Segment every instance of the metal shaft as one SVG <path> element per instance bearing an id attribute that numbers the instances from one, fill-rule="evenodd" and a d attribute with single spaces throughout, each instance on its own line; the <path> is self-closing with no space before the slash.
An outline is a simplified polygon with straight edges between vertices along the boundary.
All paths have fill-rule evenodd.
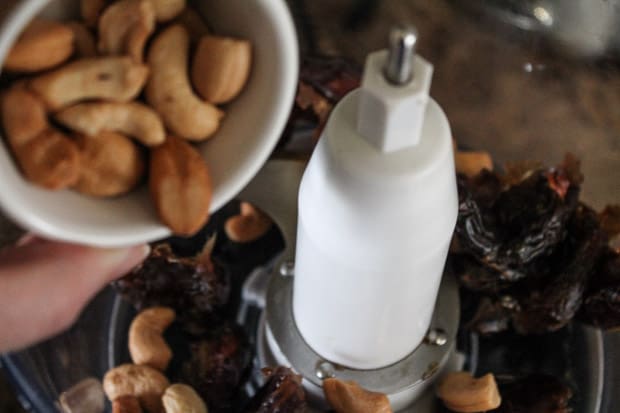
<path id="1" fill-rule="evenodd" d="M 387 80 L 394 85 L 402 85 L 410 82 L 414 75 L 413 70 L 413 60 L 415 53 L 415 48 L 418 37 L 418 31 L 412 26 L 394 28 L 390 33 L 389 40 L 389 52 L 387 61 L 384 70 L 384 74 Z"/>

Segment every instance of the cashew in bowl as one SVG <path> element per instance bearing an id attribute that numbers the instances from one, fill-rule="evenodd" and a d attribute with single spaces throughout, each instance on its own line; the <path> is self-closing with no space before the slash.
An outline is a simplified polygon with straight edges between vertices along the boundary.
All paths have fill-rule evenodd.
<path id="1" fill-rule="evenodd" d="M 134 99 L 140 92 L 146 81 L 149 71 L 146 65 L 135 63 L 130 57 L 101 57 L 83 59 L 76 61 L 47 74 L 37 77 L 30 82 L 30 86 L 46 103 L 51 110 L 57 110 L 70 104 L 87 99 L 101 99 L 124 102 Z"/>
<path id="2" fill-rule="evenodd" d="M 192 45 L 197 44 L 202 37 L 210 33 L 209 28 L 200 14 L 193 8 L 188 6 L 183 11 L 174 21 L 174 23 L 181 24 L 187 29 Z"/>
<path id="3" fill-rule="evenodd" d="M 172 351 L 165 341 L 162 335 L 165 330 L 173 321 L 175 317 L 175 313 L 173 309 L 165 307 L 154 307 L 143 310 L 135 317 L 131 324 L 129 332 L 129 349 L 132 360 L 135 364 L 146 365 L 164 371 L 172 357 Z"/>
<path id="4" fill-rule="evenodd" d="M 192 83 L 200 95 L 209 102 L 216 104 L 226 103 L 235 98 L 240 92 L 246 83 L 251 69 L 251 45 L 248 41 L 224 37 L 205 36 L 199 42 L 192 65 Z"/>
<path id="5" fill-rule="evenodd" d="M 154 8 L 158 23 L 160 22 L 168 21 L 178 16 L 185 9 L 186 5 L 186 0 L 150 0 L 153 4 Z"/>
<path id="6" fill-rule="evenodd" d="M 100 16 L 102 12 L 109 0 L 80 0 L 80 12 L 83 19 L 87 26 L 92 27 L 96 27 Z"/>
<path id="7" fill-rule="evenodd" d="M 99 21 L 99 43 L 98 48 L 100 53 L 104 55 L 129 55 L 137 62 L 142 62 L 144 47 L 148 38 L 153 32 L 155 28 L 155 11 L 152 2 L 148 0 L 120 0 L 107 8 L 102 15 Z"/>
<path id="8" fill-rule="evenodd" d="M 73 52 L 73 31 L 67 26 L 57 22 L 36 18 L 29 24 L 13 46 L 4 62 L 4 68 L 9 71 L 26 72 L 35 72 L 48 69 L 58 65 L 68 59 Z"/>
<path id="9" fill-rule="evenodd" d="M 180 138 L 169 136 L 165 143 L 153 149 L 151 153 L 150 166 L 149 187 L 153 201 L 161 221 L 169 227 L 175 234 L 188 236 L 196 233 L 208 221 L 212 191 L 210 178 L 207 166 L 203 159 L 194 147 Z"/>
<path id="10" fill-rule="evenodd" d="M 94 34 L 90 30 L 84 23 L 73 21 L 65 24 L 73 31 L 74 37 L 74 43 L 75 55 L 81 58 L 93 57 L 97 55 L 95 40 Z"/>
<path id="11" fill-rule="evenodd" d="M 167 388 L 162 398 L 164 408 L 166 413 L 207 413 L 207 408 L 205 403 L 192 387 L 184 384 L 174 384 Z"/>
<path id="12" fill-rule="evenodd" d="M 26 178 L 32 182 L 42 187 L 53 190 L 60 190 L 74 185 L 79 177 L 81 161 L 79 151 L 76 144 L 70 139 L 59 131 L 49 128 L 25 144 L 14 148 L 14 154 Z"/>
<path id="13" fill-rule="evenodd" d="M 323 381 L 323 389 L 328 402 L 336 413 L 391 413 L 392 411 L 389 400 L 385 394 L 381 393 L 371 392 L 360 387 L 357 383 L 350 381 L 343 381 L 333 378 L 328 378 Z"/>
<path id="14" fill-rule="evenodd" d="M 189 38 L 187 30 L 182 26 L 177 24 L 169 27 L 156 37 L 148 53 L 148 63 L 151 69 L 151 73 L 146 88 L 146 99 L 161 116 L 165 124 L 172 133 L 178 136 L 189 140 L 198 141 L 206 139 L 216 131 L 223 113 L 213 105 L 203 101 L 194 94 L 188 78 L 188 66 Z"/>
<path id="15" fill-rule="evenodd" d="M 13 149 L 24 144 L 33 139 L 49 127 L 49 126 L 44 104 L 36 95 L 26 89 L 23 84 L 16 84 L 3 94 L 1 107 L 2 117 L 2 124 L 8 141 Z"/>
<path id="16" fill-rule="evenodd" d="M 13 87 L 2 96 L 2 120 L 7 140 L 24 175 L 32 182 L 42 187 L 55 190 L 63 189 L 72 185 L 77 181 L 80 169 L 80 160 L 79 151 L 75 143 L 58 131 L 51 128 L 48 122 L 43 103 L 33 94 L 19 84 Z"/>
<path id="17" fill-rule="evenodd" d="M 56 119 L 65 126 L 79 133 L 94 136 L 105 130 L 114 131 L 133 137 L 147 146 L 156 146 L 165 141 L 165 133 L 163 125 L 157 113 L 147 106 L 138 102 L 117 103 L 91 102 L 93 103 L 81 103 L 62 110 L 56 114 Z"/>
<path id="18" fill-rule="evenodd" d="M 137 186 L 144 174 L 145 166 L 141 151 L 129 138 L 114 132 L 104 131 L 94 136 L 80 135 L 76 136 L 76 141 L 81 153 L 82 163 L 79 179 L 74 188 L 81 193 L 101 197 L 118 196 L 128 192 Z"/>
<path id="19" fill-rule="evenodd" d="M 119 398 L 125 396 L 135 396 L 140 402 L 141 406 L 151 413 L 160 413 L 163 409 L 161 398 L 164 392 L 169 385 L 167 378 L 159 371 L 150 367 L 142 365 L 125 364 L 112 369 L 105 374 L 103 381 L 104 391 L 109 400 L 113 402 Z"/>
<path id="20" fill-rule="evenodd" d="M 468 413 L 481 412 L 495 409 L 499 407 L 501 403 L 501 399 L 493 374 L 488 374 L 477 379 L 467 372 L 453 372 L 446 375 L 439 384 L 436 391 L 437 395 L 450 410 L 457 412 Z"/>

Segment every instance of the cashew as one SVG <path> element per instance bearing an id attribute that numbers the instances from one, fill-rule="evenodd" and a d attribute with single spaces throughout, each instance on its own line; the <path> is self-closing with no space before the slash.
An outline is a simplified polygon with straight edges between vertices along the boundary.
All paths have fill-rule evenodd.
<path id="1" fill-rule="evenodd" d="M 336 413 L 391 413 L 392 411 L 389 400 L 385 394 L 368 391 L 362 388 L 356 383 L 352 381 L 343 381 L 333 378 L 328 378 L 323 381 L 323 389 L 328 402 Z"/>
<path id="2" fill-rule="evenodd" d="M 28 72 L 35 72 L 51 68 L 63 62 L 69 58 L 73 52 L 73 34 L 72 30 L 63 24 L 47 20 L 39 19 L 34 19 L 26 28 L 10 51 L 4 62 L 4 68 L 9 71 Z"/>
<path id="3" fill-rule="evenodd" d="M 141 151 L 132 141 L 123 135 L 108 131 L 104 131 L 95 136 L 77 135 L 76 141 L 80 149 L 82 160 L 82 166 L 79 178 L 75 188 L 78 192 L 94 196 L 117 196 L 128 192 L 137 186 L 144 174 L 145 166 Z"/>
<path id="4" fill-rule="evenodd" d="M 96 27 L 101 13 L 105 7 L 109 0 L 80 0 L 80 12 L 83 19 L 88 27 Z"/>
<path id="5" fill-rule="evenodd" d="M 193 8 L 188 6 L 183 11 L 174 21 L 174 23 L 183 25 L 187 29 L 192 45 L 196 44 L 202 37 L 210 33 L 209 28 L 201 15 Z"/>
<path id="6" fill-rule="evenodd" d="M 135 317 L 131 324 L 129 332 L 129 349 L 132 360 L 135 364 L 146 365 L 164 371 L 172 357 L 172 352 L 162 336 L 163 332 L 173 321 L 175 317 L 175 313 L 172 309 L 164 307 L 154 307 L 142 311 Z"/>
<path id="7" fill-rule="evenodd" d="M 146 94 L 147 100 L 160 115 L 171 132 L 185 139 L 197 141 L 207 139 L 216 131 L 223 113 L 214 106 L 199 99 L 194 93 L 188 80 L 188 62 L 189 40 L 187 29 L 180 25 L 172 25 L 155 38 L 148 54 L 148 62 L 151 69 L 151 75 L 146 87 Z"/>
<path id="8" fill-rule="evenodd" d="M 455 161 L 456 171 L 470 177 L 472 177 L 478 174 L 484 169 L 491 171 L 493 170 L 493 162 L 489 153 L 485 151 L 457 151 L 455 154 Z"/>
<path id="9" fill-rule="evenodd" d="M 78 60 L 52 72 L 33 79 L 30 83 L 30 87 L 41 96 L 51 110 L 56 110 L 78 101 L 90 99 L 100 99 L 124 102 L 134 99 L 140 92 L 145 83 L 148 73 L 148 69 L 145 65 L 134 63 L 130 57 L 99 57 Z"/>
<path id="10" fill-rule="evenodd" d="M 149 0 L 153 3 L 158 23 L 170 20 L 176 17 L 185 9 L 186 5 L 186 0 Z"/>
<path id="11" fill-rule="evenodd" d="M 112 402 L 112 413 L 142 413 L 142 409 L 137 398 L 133 396 L 123 396 L 118 398 Z"/>
<path id="12" fill-rule="evenodd" d="M 53 190 L 60 190 L 74 185 L 78 181 L 80 170 L 80 156 L 78 147 L 75 143 L 59 131 L 49 128 L 25 144 L 14 148 L 14 154 L 26 178 L 32 182 L 42 187 Z"/>
<path id="13" fill-rule="evenodd" d="M 103 413 L 104 409 L 105 397 L 101 382 L 94 378 L 88 378 L 79 382 L 67 390 L 61 393 L 59 397 L 59 403 L 62 409 L 63 413 Z"/>
<path id="14" fill-rule="evenodd" d="M 2 120 L 7 139 L 18 163 L 26 178 L 37 185 L 50 189 L 62 189 L 72 185 L 78 180 L 80 168 L 80 157 L 77 145 L 67 137 L 51 128 L 48 122 L 43 103 L 33 94 L 18 84 L 5 93 L 2 100 Z"/>
<path id="15" fill-rule="evenodd" d="M 436 392 L 438 397 L 442 400 L 446 407 L 455 412 L 470 413 L 486 411 L 495 409 L 499 407 L 501 403 L 501 399 L 493 374 L 488 374 L 478 379 L 472 377 L 470 373 L 466 372 L 454 372 L 446 375 L 438 386 Z"/>
<path id="16" fill-rule="evenodd" d="M 248 41 L 216 36 L 205 36 L 200 41 L 192 64 L 192 83 L 200 95 L 209 102 L 216 104 L 226 103 L 235 98 L 240 92 L 246 83 L 249 76 L 251 65 L 251 45 Z"/>
<path id="17" fill-rule="evenodd" d="M 141 406 L 151 413 L 160 413 L 163 408 L 161 398 L 169 383 L 165 376 L 158 371 L 150 367 L 142 365 L 125 364 L 112 369 L 105 374 L 103 381 L 103 385 L 104 391 L 109 400 L 113 402 L 119 398 L 125 396 L 135 396 L 140 402 Z"/>
<path id="18" fill-rule="evenodd" d="M 2 122 L 7 139 L 13 149 L 30 141 L 46 130 L 49 126 L 44 104 L 36 95 L 26 89 L 22 84 L 15 85 L 4 93 L 2 99 Z"/>
<path id="19" fill-rule="evenodd" d="M 148 0 L 122 0 L 113 4 L 106 9 L 99 20 L 99 43 L 98 48 L 101 53 L 105 55 L 129 55 L 137 62 L 143 61 L 143 53 L 144 47 L 148 38 L 153 32 L 155 28 L 155 11 L 152 3 Z"/>
<path id="20" fill-rule="evenodd" d="M 153 149 L 151 153 L 150 166 L 149 186 L 152 198 L 160 219 L 176 234 L 188 236 L 196 233 L 208 221 L 212 190 L 208 169 L 202 158 L 195 148 L 180 138 L 169 136 L 165 143 Z"/>
<path id="21" fill-rule="evenodd" d="M 231 217 L 226 220 L 224 228 L 225 232 L 229 239 L 235 242 L 242 243 L 251 242 L 261 237 L 268 231 L 272 224 L 271 219 L 261 211 L 256 208 L 252 205 L 246 202 L 242 202 L 240 206 L 240 214 Z"/>
<path id="22" fill-rule="evenodd" d="M 184 384 L 174 384 L 167 388 L 162 398 L 164 408 L 166 413 L 207 413 L 207 408 L 203 400 L 195 391 L 192 387 Z"/>
<path id="23" fill-rule="evenodd" d="M 81 58 L 93 57 L 97 55 L 94 35 L 86 25 L 80 22 L 69 22 L 65 24 L 73 31 L 75 55 Z"/>
<path id="24" fill-rule="evenodd" d="M 147 106 L 136 102 L 124 103 L 83 103 L 72 106 L 61 111 L 56 114 L 56 119 L 65 126 L 77 132 L 91 136 L 95 136 L 105 130 L 115 131 L 133 137 L 147 146 L 155 146 L 161 144 L 165 139 L 165 133 L 163 125 L 157 113 Z"/>

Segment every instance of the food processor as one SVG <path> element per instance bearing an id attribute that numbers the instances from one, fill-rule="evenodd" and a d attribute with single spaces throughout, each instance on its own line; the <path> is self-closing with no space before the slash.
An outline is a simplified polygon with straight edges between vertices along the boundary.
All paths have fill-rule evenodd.
<path id="1" fill-rule="evenodd" d="M 596 206 L 618 202 L 616 129 L 601 130 L 614 121 L 612 98 L 605 96 L 610 106 L 583 108 L 586 127 L 574 119 L 559 83 L 576 82 L 578 96 L 601 96 L 595 82 L 617 74 L 614 67 L 567 59 L 544 43 L 530 44 L 528 34 L 442 1 L 429 5 L 421 2 L 375 5 L 343 1 L 331 4 L 327 18 L 314 3 L 291 2 L 308 53 L 335 51 L 361 63 L 369 52 L 386 47 L 386 35 L 400 13 L 410 15 L 418 31 L 409 28 L 393 31 L 386 51 L 368 56 L 360 89 L 345 97 L 334 109 L 310 160 L 271 159 L 237 197 L 252 203 L 271 216 L 282 234 L 284 249 L 248 272 L 237 320 L 255 337 L 256 364 L 290 364 L 304 379 L 304 385 L 316 407 L 324 406 L 319 385 L 327 377 L 350 379 L 389 395 L 395 410 L 431 412 L 437 408 L 430 385 L 446 369 L 465 369 L 477 374 L 488 371 L 507 372 L 515 368 L 553 373 L 568 379 L 577 391 L 573 408 L 578 412 L 612 412 L 619 378 L 616 372 L 618 336 L 575 323 L 558 332 L 535 338 L 514 337 L 510 342 L 499 342 L 459 329 L 459 295 L 454 279 L 441 276 L 456 215 L 456 193 L 452 156 L 452 135 L 461 146 L 490 151 L 497 162 L 531 158 L 551 163 L 571 149 L 584 158 L 585 200 Z M 37 411 L 54 411 L 59 394 L 86 377 L 101 377 L 110 368 L 127 360 L 126 334 L 134 311 L 110 288 L 97 296 L 70 330 L 38 346 L 3 357 L 4 366 L 27 408 Z M 300 145 L 314 145 L 303 124 L 279 154 L 299 151 Z M 411 285 L 399 295 L 399 268 L 422 269 L 424 280 L 414 277 Z M 358 41 L 359 31 L 341 24 L 347 17 L 352 26 L 368 24 L 363 48 L 347 48 Z M 225 206 L 201 236 L 213 231 L 230 213 Z M 368 36 L 377 20 L 385 22 L 381 36 Z M 403 253 L 408 250 L 423 251 L 429 262 L 415 261 L 419 255 Z M 302 29 L 315 23 L 321 15 L 319 33 Z M 343 255 L 337 262 L 329 261 L 330 249 Z M 570 131 L 558 122 L 564 119 L 579 130 Z M 409 116 L 393 116 L 402 104 Z M 339 284 L 326 271 L 335 271 L 343 282 Z M 393 286 L 382 270 L 396 277 Z M 407 94 L 401 92 L 403 85 L 414 85 Z M 369 7 L 375 7 L 371 16 L 362 16 Z M 544 47 L 543 57 L 532 52 Z M 340 204 L 357 208 L 338 210 Z M 404 138 L 397 131 L 408 130 Z"/>

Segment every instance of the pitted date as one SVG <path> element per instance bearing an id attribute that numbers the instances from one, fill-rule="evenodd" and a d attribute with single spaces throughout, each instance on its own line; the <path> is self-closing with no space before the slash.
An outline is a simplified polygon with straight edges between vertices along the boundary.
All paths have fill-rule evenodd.
<path id="1" fill-rule="evenodd" d="M 211 332 L 208 337 L 190 342 L 190 358 L 181 365 L 178 381 L 189 384 L 201 395 L 208 405 L 210 412 L 227 412 L 231 411 L 237 391 L 247 376 L 251 361 L 251 349 L 247 338 L 239 326 L 226 325 Z"/>
<path id="2" fill-rule="evenodd" d="M 500 380 L 499 383 L 500 392 L 502 396 L 502 405 L 497 409 L 492 411 L 492 413 L 568 413 L 572 411 L 569 407 L 569 402 L 573 394 L 571 388 L 555 377 L 542 374 L 535 374 L 520 379 L 506 380 Z"/>
<path id="3" fill-rule="evenodd" d="M 301 376 L 294 374 L 289 368 L 283 367 L 278 367 L 274 369 L 263 369 L 263 373 L 267 376 L 267 381 L 252 399 L 243 411 L 245 413 L 301 413 L 307 411 L 307 405 L 305 397 L 305 392 L 301 384 Z"/>
<path id="4" fill-rule="evenodd" d="M 606 329 L 618 328 L 620 325 L 620 253 L 615 250 L 609 249 L 600 261 L 599 265 L 592 278 L 585 296 L 580 319 L 593 325 L 599 327 Z"/>
<path id="5" fill-rule="evenodd" d="M 191 331 L 197 327 L 204 328 L 212 324 L 217 324 L 220 317 L 219 312 L 228 302 L 230 294 L 230 277 L 225 267 L 218 260 L 212 260 L 209 252 L 201 253 L 193 257 L 182 257 L 175 255 L 168 244 L 159 244 L 153 248 L 152 252 L 142 264 L 124 277 L 112 284 L 118 292 L 138 310 L 153 306 L 165 306 L 173 308 L 176 312 L 179 321 Z"/>

